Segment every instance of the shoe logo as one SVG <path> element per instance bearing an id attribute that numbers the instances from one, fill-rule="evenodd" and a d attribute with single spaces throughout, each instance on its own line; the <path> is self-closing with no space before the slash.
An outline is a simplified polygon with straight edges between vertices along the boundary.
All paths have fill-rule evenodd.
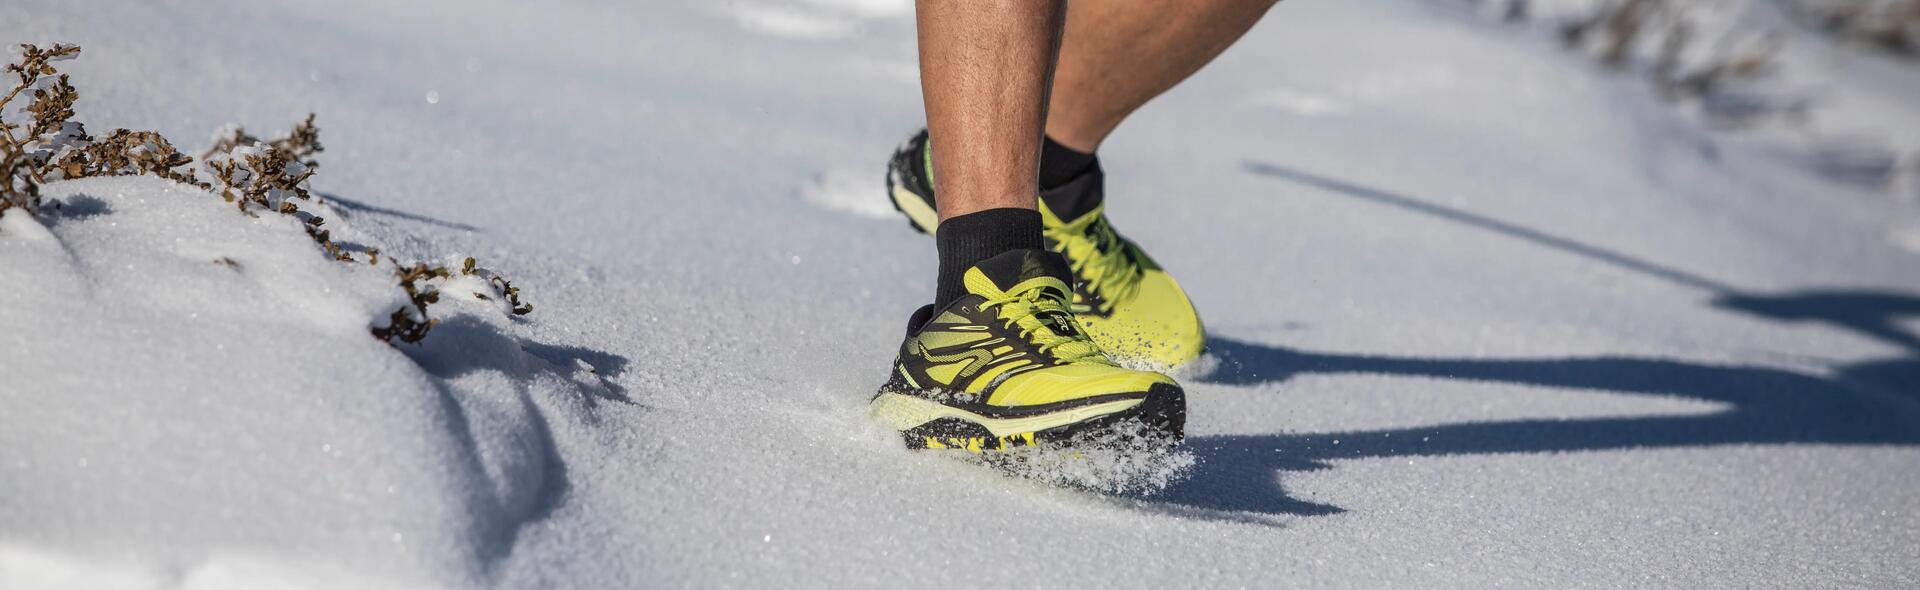
<path id="1" fill-rule="evenodd" d="M 984 373 L 997 373 L 991 368 L 997 366 L 1004 368 L 995 375 L 996 381 L 1024 369 L 1041 367 L 1026 359 L 1030 353 L 1018 346 L 1009 346 L 1006 338 L 994 337 L 991 333 L 963 329 L 985 326 L 952 326 L 947 330 L 931 330 L 924 332 L 913 341 L 909 351 L 910 357 L 899 369 L 918 384 L 954 387 Z"/>
<path id="2" fill-rule="evenodd" d="M 937 354 L 930 350 L 924 342 L 915 341 L 914 352 L 924 363 L 920 371 L 942 385 L 951 385 L 959 378 L 973 375 L 980 369 L 996 360 L 991 353 L 984 349 L 966 349 L 950 354 Z"/>
<path id="3" fill-rule="evenodd" d="M 1049 314 L 1045 322 L 1055 333 L 1065 336 L 1074 337 L 1079 337 L 1084 336 L 1074 318 L 1070 316 L 1057 314 Z M 1078 313 L 1078 310 L 1070 310 L 1071 312 Z"/>

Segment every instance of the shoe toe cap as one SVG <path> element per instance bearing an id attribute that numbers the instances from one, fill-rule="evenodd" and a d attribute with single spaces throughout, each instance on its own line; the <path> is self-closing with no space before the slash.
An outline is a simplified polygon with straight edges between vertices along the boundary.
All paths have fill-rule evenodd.
<path id="1" fill-rule="evenodd" d="M 1083 317 L 1082 322 L 1088 331 L 1110 355 L 1122 360 L 1145 362 L 1156 367 L 1173 368 L 1197 358 L 1205 348 L 1205 329 L 1185 292 L 1170 275 L 1157 269 L 1147 271 L 1137 293 L 1130 299 L 1117 305 L 1107 317 Z"/>

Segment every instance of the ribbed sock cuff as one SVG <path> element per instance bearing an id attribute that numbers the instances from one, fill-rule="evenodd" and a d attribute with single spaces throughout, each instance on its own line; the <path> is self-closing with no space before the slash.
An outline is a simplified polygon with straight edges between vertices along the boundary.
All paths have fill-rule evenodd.
<path id="1" fill-rule="evenodd" d="M 965 272 L 981 261 L 1012 250 L 1044 248 L 1041 215 L 1035 210 L 1015 208 L 1001 208 L 980 211 L 940 221 L 936 235 L 939 264 L 936 292 L 935 309 L 942 309 L 966 293 L 963 282 Z"/>
<path id="2" fill-rule="evenodd" d="M 1061 186 L 1073 180 L 1096 165 L 1097 159 L 1096 154 L 1078 151 L 1060 144 L 1049 138 L 1044 138 L 1039 163 L 1038 182 L 1040 190 L 1044 191 Z"/>

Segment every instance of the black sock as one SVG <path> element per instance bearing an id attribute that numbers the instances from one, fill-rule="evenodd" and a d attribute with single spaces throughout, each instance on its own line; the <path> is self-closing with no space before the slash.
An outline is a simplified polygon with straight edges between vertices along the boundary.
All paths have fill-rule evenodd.
<path id="1" fill-rule="evenodd" d="M 1044 138 L 1039 164 L 1038 183 L 1040 191 L 1045 191 L 1062 185 L 1073 180 L 1095 165 L 1097 158 L 1095 154 L 1078 151 L 1060 144 L 1049 138 Z"/>
<path id="2" fill-rule="evenodd" d="M 939 263 L 936 291 L 935 309 L 942 309 L 967 293 L 962 283 L 965 272 L 979 262 L 1011 250 L 1044 248 L 1041 216 L 1037 211 L 1017 208 L 997 208 L 966 214 L 942 221 L 937 228 L 936 239 Z"/>

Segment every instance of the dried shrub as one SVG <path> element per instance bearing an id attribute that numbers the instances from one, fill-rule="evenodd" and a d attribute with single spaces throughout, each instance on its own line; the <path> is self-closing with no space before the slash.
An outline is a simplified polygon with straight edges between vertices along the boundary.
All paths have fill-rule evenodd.
<path id="1" fill-rule="evenodd" d="M 1762 77 L 1773 71 L 1783 38 L 1778 31 L 1766 31 L 1756 35 L 1728 35 L 1712 40 L 1705 58 L 1689 65 L 1683 57 L 1702 40 L 1689 11 L 1692 4 L 1670 0 L 1620 0 L 1601 4 L 1586 16 L 1570 20 L 1560 27 L 1561 38 L 1569 48 L 1593 54 L 1598 61 L 1611 69 L 1624 70 L 1649 46 L 1657 47 L 1651 66 L 1646 73 L 1664 98 L 1674 100 L 1704 97 L 1721 91 L 1733 83 Z"/>
<path id="2" fill-rule="evenodd" d="M 1887 52 L 1911 58 L 1920 56 L 1920 0 L 1796 0 L 1792 3 L 1795 16 L 1805 23 L 1843 39 L 1860 42 Z"/>
<path id="3" fill-rule="evenodd" d="M 52 92 L 59 97 L 42 98 L 48 91 L 36 88 L 43 77 L 59 75 L 52 63 L 76 57 L 80 50 L 78 46 L 58 44 L 46 49 L 27 44 L 18 46 L 19 62 L 6 64 L 5 71 L 17 80 L 4 96 L 0 96 L 0 174 L 4 174 L 5 182 L 0 185 L 0 213 L 18 207 L 30 213 L 37 212 L 41 204 L 39 185 L 45 181 L 40 168 L 45 164 L 33 153 L 35 140 L 41 130 L 58 122 L 61 127 L 71 115 L 71 100 L 63 97 L 75 94 L 62 75 Z M 23 93 L 31 90 L 35 95 L 34 103 L 29 106 L 29 113 L 36 119 L 25 129 L 4 118 L 8 106 Z M 26 131 L 22 136 L 16 136 L 15 130 Z M 62 100 L 68 108 L 58 107 Z"/>
<path id="4" fill-rule="evenodd" d="M 1595 18 L 1604 34 L 1599 60 L 1606 66 L 1616 69 L 1624 67 L 1631 56 L 1633 48 L 1647 26 L 1647 22 L 1658 12 L 1664 14 L 1667 6 L 1662 0 L 1627 0 L 1611 10 L 1598 13 Z"/>
<path id="5" fill-rule="evenodd" d="M 0 105 L 8 104 L 22 92 L 34 87 L 43 76 L 54 76 L 59 73 L 52 63 L 73 59 L 80 53 L 79 46 L 55 43 L 51 48 L 43 50 L 32 44 L 19 45 L 19 63 L 9 63 L 4 71 L 17 77 L 17 83 L 4 97 L 0 97 Z M 3 128 L 8 143 L 19 143 L 12 135 L 13 126 L 8 125 Z"/>
<path id="6" fill-rule="evenodd" d="M 230 152 L 237 148 L 259 144 L 264 144 L 280 151 L 289 159 L 296 161 L 309 169 L 317 169 L 320 163 L 313 157 L 324 150 L 318 135 L 319 131 L 315 123 L 316 115 L 311 113 L 305 119 L 290 130 L 285 137 L 264 141 L 245 132 L 244 128 L 236 126 L 216 138 L 214 145 L 200 156 L 205 159 L 219 153 Z"/>
<path id="7" fill-rule="evenodd" d="M 1771 31 L 1762 35 L 1738 40 L 1722 46 L 1727 48 L 1703 64 L 1688 71 L 1675 67 L 1655 76 L 1655 83 L 1669 99 L 1714 95 L 1731 83 L 1763 77 L 1774 71 L 1777 66 L 1776 58 L 1784 38 L 1778 31 Z"/>
<path id="8" fill-rule="evenodd" d="M 325 219 L 302 209 L 302 204 L 313 203 L 312 195 L 305 184 L 317 173 L 318 164 L 312 156 L 322 150 L 313 113 L 283 137 L 271 140 L 261 140 L 236 127 L 218 139 L 202 156 L 208 170 L 219 184 L 219 195 L 251 215 L 250 206 L 292 216 L 301 221 L 307 233 L 329 256 L 342 261 L 354 261 L 353 255 L 332 240 L 330 231 L 324 228 Z M 368 251 L 368 262 L 377 264 L 377 251 Z"/>
<path id="9" fill-rule="evenodd" d="M 0 185 L 0 214 L 17 207 L 29 213 L 37 213 L 41 205 L 37 182 L 33 180 L 34 168 L 23 152 L 10 142 L 0 143 L 0 175 L 4 175 L 5 183 Z"/>
<path id="10" fill-rule="evenodd" d="M 265 141 L 236 127 L 222 137 L 203 155 L 206 165 L 220 185 L 220 195 L 246 212 L 250 206 L 296 217 L 302 221 L 308 233 L 330 257 L 343 261 L 356 261 L 354 255 L 333 242 L 322 217 L 310 213 L 301 207 L 314 201 L 306 185 L 319 167 L 314 155 L 323 151 L 314 115 L 310 115 L 285 136 Z M 439 301 L 438 286 L 433 283 L 451 276 L 447 268 L 419 263 L 407 267 L 394 260 L 396 277 L 410 302 L 390 314 L 388 325 L 369 328 L 376 339 L 414 343 L 422 341 L 437 323 L 428 313 L 429 306 Z M 532 306 L 521 301 L 518 288 L 494 272 L 476 266 L 475 260 L 468 258 L 462 268 L 462 276 L 479 276 L 488 282 L 497 297 L 507 300 L 512 314 L 523 315 L 532 312 Z M 378 266 L 381 252 L 370 247 L 364 254 L 366 263 Z"/>
<path id="11" fill-rule="evenodd" d="M 93 141 L 80 150 L 69 152 L 71 156 L 54 162 L 67 178 L 148 174 L 184 183 L 206 186 L 193 177 L 191 171 L 183 172 L 174 169 L 192 163 L 192 158 L 176 151 L 166 139 L 156 132 L 117 129 L 105 137 Z"/>
<path id="12" fill-rule="evenodd" d="M 511 284 L 507 279 L 495 272 L 487 269 L 476 267 L 476 259 L 469 257 L 464 260 L 461 271 L 464 276 L 476 276 L 484 279 L 495 292 L 493 296 L 504 299 L 507 303 L 510 312 L 515 315 L 525 315 L 531 313 L 533 306 L 522 301 L 519 297 L 519 289 Z M 492 299 L 488 295 L 478 293 L 474 294 L 483 299 Z"/>
<path id="13" fill-rule="evenodd" d="M 117 129 L 103 138 L 90 137 L 81 123 L 72 119 L 79 95 L 66 76 L 52 64 L 79 56 L 79 46 L 56 44 L 46 50 L 33 45 L 19 45 L 20 62 L 8 64 L 4 70 L 15 77 L 15 84 L 0 100 L 0 114 L 5 114 L 11 102 L 24 96 L 30 100 L 23 110 L 31 119 L 20 124 L 0 118 L 0 171 L 7 177 L 0 189 L 0 212 L 16 206 L 35 213 L 40 208 L 39 186 L 49 181 L 103 176 L 151 175 L 204 187 L 190 172 L 177 170 L 193 160 L 177 151 L 163 136 L 154 132 Z"/>
<path id="14" fill-rule="evenodd" d="M 69 82 L 67 75 L 58 75 L 47 88 L 36 88 L 32 91 L 34 96 L 27 109 L 33 118 L 25 135 L 29 137 L 37 137 L 62 128 L 75 115 L 71 108 L 79 96 Z"/>
<path id="15" fill-rule="evenodd" d="M 309 169 L 316 169 L 320 166 L 314 156 L 325 150 L 319 140 L 318 129 L 314 124 L 316 116 L 311 112 L 305 120 L 293 127 L 286 136 L 273 141 L 270 145 L 284 152 L 292 159 L 300 163 Z"/>
<path id="16" fill-rule="evenodd" d="M 280 211 L 292 204 L 291 199 L 311 200 L 311 195 L 303 185 L 317 172 L 290 151 L 246 135 L 243 130 L 234 130 L 234 136 L 222 141 L 202 156 L 206 166 L 220 183 L 220 195 L 244 211 L 251 205 L 266 209 Z"/>
<path id="17" fill-rule="evenodd" d="M 91 137 L 74 117 L 78 92 L 52 64 L 78 56 L 80 47 L 58 43 L 45 50 L 33 45 L 19 45 L 19 59 L 5 68 L 17 81 L 0 100 L 0 115 L 20 96 L 32 97 L 24 110 L 32 119 L 16 125 L 0 116 L 0 171 L 6 181 L 0 185 L 0 213 L 16 207 L 37 215 L 41 205 L 40 186 L 49 181 L 103 176 L 150 175 L 213 190 L 214 183 L 200 180 L 192 169 L 180 170 L 194 159 L 178 152 L 166 138 L 155 132 L 118 129 L 100 138 Z M 333 241 L 324 219 L 301 208 L 314 202 L 307 185 L 319 167 L 316 155 L 324 151 L 313 113 L 282 137 L 264 141 L 237 127 L 219 137 L 201 157 L 217 185 L 219 194 L 249 216 L 264 210 L 295 217 L 329 257 L 345 262 L 357 261 L 353 254 Z M 433 282 L 451 277 L 448 268 L 417 263 L 408 267 L 390 258 L 399 284 L 410 301 L 392 313 L 386 326 L 369 327 L 373 336 L 385 341 L 420 342 L 438 322 L 428 315 L 428 306 L 439 301 L 439 289 Z M 514 315 L 530 314 L 532 306 L 521 301 L 519 289 L 504 278 L 466 258 L 461 275 L 482 278 L 494 293 L 476 295 L 484 299 L 503 298 Z M 368 265 L 380 264 L 380 250 L 369 248 L 364 253 Z M 238 269 L 240 263 L 223 256 L 214 263 Z"/>
<path id="18" fill-rule="evenodd" d="M 373 337 L 390 342 L 397 339 L 403 342 L 416 343 L 424 339 L 439 320 L 428 317 L 427 307 L 439 300 L 439 290 L 428 282 L 432 279 L 449 277 L 446 267 L 429 267 L 421 262 L 409 267 L 399 267 L 396 272 L 399 283 L 408 296 L 411 303 L 392 312 L 388 326 L 371 328 Z"/>

